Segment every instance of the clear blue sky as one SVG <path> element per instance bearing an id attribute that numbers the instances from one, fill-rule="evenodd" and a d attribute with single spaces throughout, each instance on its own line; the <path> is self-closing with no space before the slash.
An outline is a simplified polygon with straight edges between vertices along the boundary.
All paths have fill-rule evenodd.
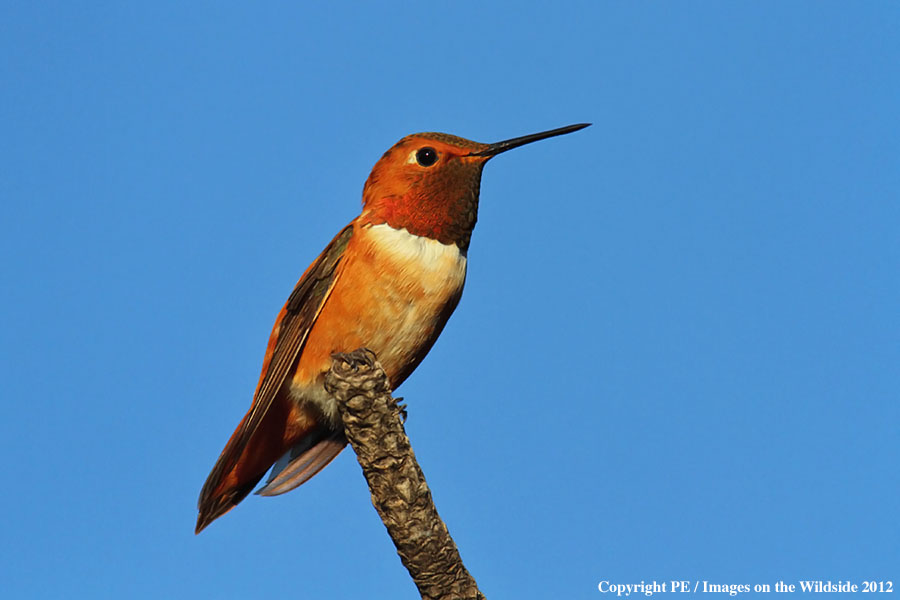
<path id="1" fill-rule="evenodd" d="M 251 399 L 272 321 L 297 278 L 335 233 L 358 213 L 362 185 L 373 163 L 402 135 L 419 131 L 444 131 L 488 142 L 587 120 L 593 128 L 505 153 L 486 167 L 464 299 L 431 354 L 399 392 L 409 404 L 408 434 L 463 558 L 489 598 L 598 598 L 597 582 L 686 579 L 750 584 L 807 579 L 899 579 L 900 383 L 900 7 L 894 2 L 728 2 L 408 3 L 391 5 L 283 3 L 239 7 L 224 3 L 5 3 L 0 12 L 0 111 L 2 455 L 0 578 L 4 598 L 415 598 L 416 592 L 375 512 L 354 456 L 349 451 L 303 488 L 276 499 L 252 497 L 196 538 L 192 533 L 199 487 Z"/>

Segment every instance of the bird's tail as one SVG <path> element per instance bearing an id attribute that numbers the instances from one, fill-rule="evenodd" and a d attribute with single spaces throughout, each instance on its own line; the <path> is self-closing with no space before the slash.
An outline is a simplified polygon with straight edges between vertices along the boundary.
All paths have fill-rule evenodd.
<path id="1" fill-rule="evenodd" d="M 202 488 L 198 504 L 199 512 L 195 533 L 199 533 L 214 520 L 228 512 L 249 494 L 274 463 L 275 469 L 266 486 L 259 492 L 263 495 L 276 495 L 293 489 L 309 479 L 328 464 L 346 445 L 342 432 L 335 432 L 321 424 L 316 412 L 287 398 L 279 398 L 270 407 L 249 438 L 244 434 L 248 415 L 242 420 L 226 445 Z"/>
<path id="2" fill-rule="evenodd" d="M 249 494 L 271 466 L 288 450 L 303 432 L 289 426 L 291 416 L 291 407 L 287 402 L 275 401 L 248 438 L 246 430 L 249 412 L 240 423 L 223 450 L 203 486 L 198 503 L 199 512 L 195 533 L 199 533 L 214 520 L 228 512 Z"/>

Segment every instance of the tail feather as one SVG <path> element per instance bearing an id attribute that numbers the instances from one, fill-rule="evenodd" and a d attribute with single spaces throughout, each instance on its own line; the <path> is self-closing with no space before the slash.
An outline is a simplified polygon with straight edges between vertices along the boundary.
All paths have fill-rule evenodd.
<path id="1" fill-rule="evenodd" d="M 323 429 L 318 439 L 314 441 L 306 439 L 283 456 L 274 466 L 265 486 L 260 489 L 255 493 L 264 496 L 273 496 L 282 494 L 292 490 L 306 482 L 324 468 L 343 450 L 347 442 L 342 432 L 333 432 Z"/>
<path id="2" fill-rule="evenodd" d="M 230 488 L 219 494 L 210 497 L 207 502 L 200 506 L 200 510 L 195 529 L 195 534 L 199 534 L 204 529 L 213 521 L 228 512 L 233 508 L 251 492 L 256 485 L 263 477 L 264 473 L 254 479 L 252 478 L 243 483 Z"/>
<path id="3" fill-rule="evenodd" d="M 199 512 L 195 533 L 199 533 L 213 521 L 226 513 L 243 500 L 254 488 L 273 464 L 272 475 L 258 494 L 266 496 L 282 494 L 299 486 L 324 468 L 347 444 L 342 432 L 336 432 L 319 424 L 317 414 L 306 407 L 287 399 L 273 403 L 248 440 L 243 434 L 246 418 L 241 422 L 218 459 L 202 489 L 198 504 Z"/>
<path id="4" fill-rule="evenodd" d="M 244 433 L 247 417 L 242 420 L 226 445 L 203 486 L 198 503 L 199 512 L 195 533 L 199 533 L 214 520 L 227 512 L 247 496 L 263 477 L 268 469 L 283 453 L 311 430 L 316 430 L 315 423 L 311 421 L 304 422 L 291 405 L 279 400 L 272 405 L 249 438 Z"/>

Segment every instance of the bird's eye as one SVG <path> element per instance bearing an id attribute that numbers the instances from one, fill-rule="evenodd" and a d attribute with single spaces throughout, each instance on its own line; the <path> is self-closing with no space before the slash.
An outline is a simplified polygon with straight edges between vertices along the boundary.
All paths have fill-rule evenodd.
<path id="1" fill-rule="evenodd" d="M 416 160 L 418 164 L 425 167 L 429 167 L 437 163 L 438 155 L 435 149 L 430 147 L 425 147 L 420 149 L 416 153 Z"/>

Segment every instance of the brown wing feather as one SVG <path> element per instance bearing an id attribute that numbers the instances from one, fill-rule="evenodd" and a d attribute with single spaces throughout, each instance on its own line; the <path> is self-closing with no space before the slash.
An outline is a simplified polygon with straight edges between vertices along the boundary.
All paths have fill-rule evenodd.
<path id="1" fill-rule="evenodd" d="M 229 503 L 229 507 L 221 507 L 216 497 L 224 477 L 233 469 L 248 443 L 262 422 L 289 376 L 291 367 L 295 364 L 302 350 L 309 332 L 337 279 L 337 268 L 353 232 L 352 222 L 340 232 L 306 271 L 298 282 L 276 321 L 263 364 L 263 370 L 250 410 L 223 450 L 208 477 L 201 491 L 198 503 L 200 514 L 198 525 L 203 522 L 207 523 L 228 510 L 243 498 L 257 482 L 258 478 Z"/>

